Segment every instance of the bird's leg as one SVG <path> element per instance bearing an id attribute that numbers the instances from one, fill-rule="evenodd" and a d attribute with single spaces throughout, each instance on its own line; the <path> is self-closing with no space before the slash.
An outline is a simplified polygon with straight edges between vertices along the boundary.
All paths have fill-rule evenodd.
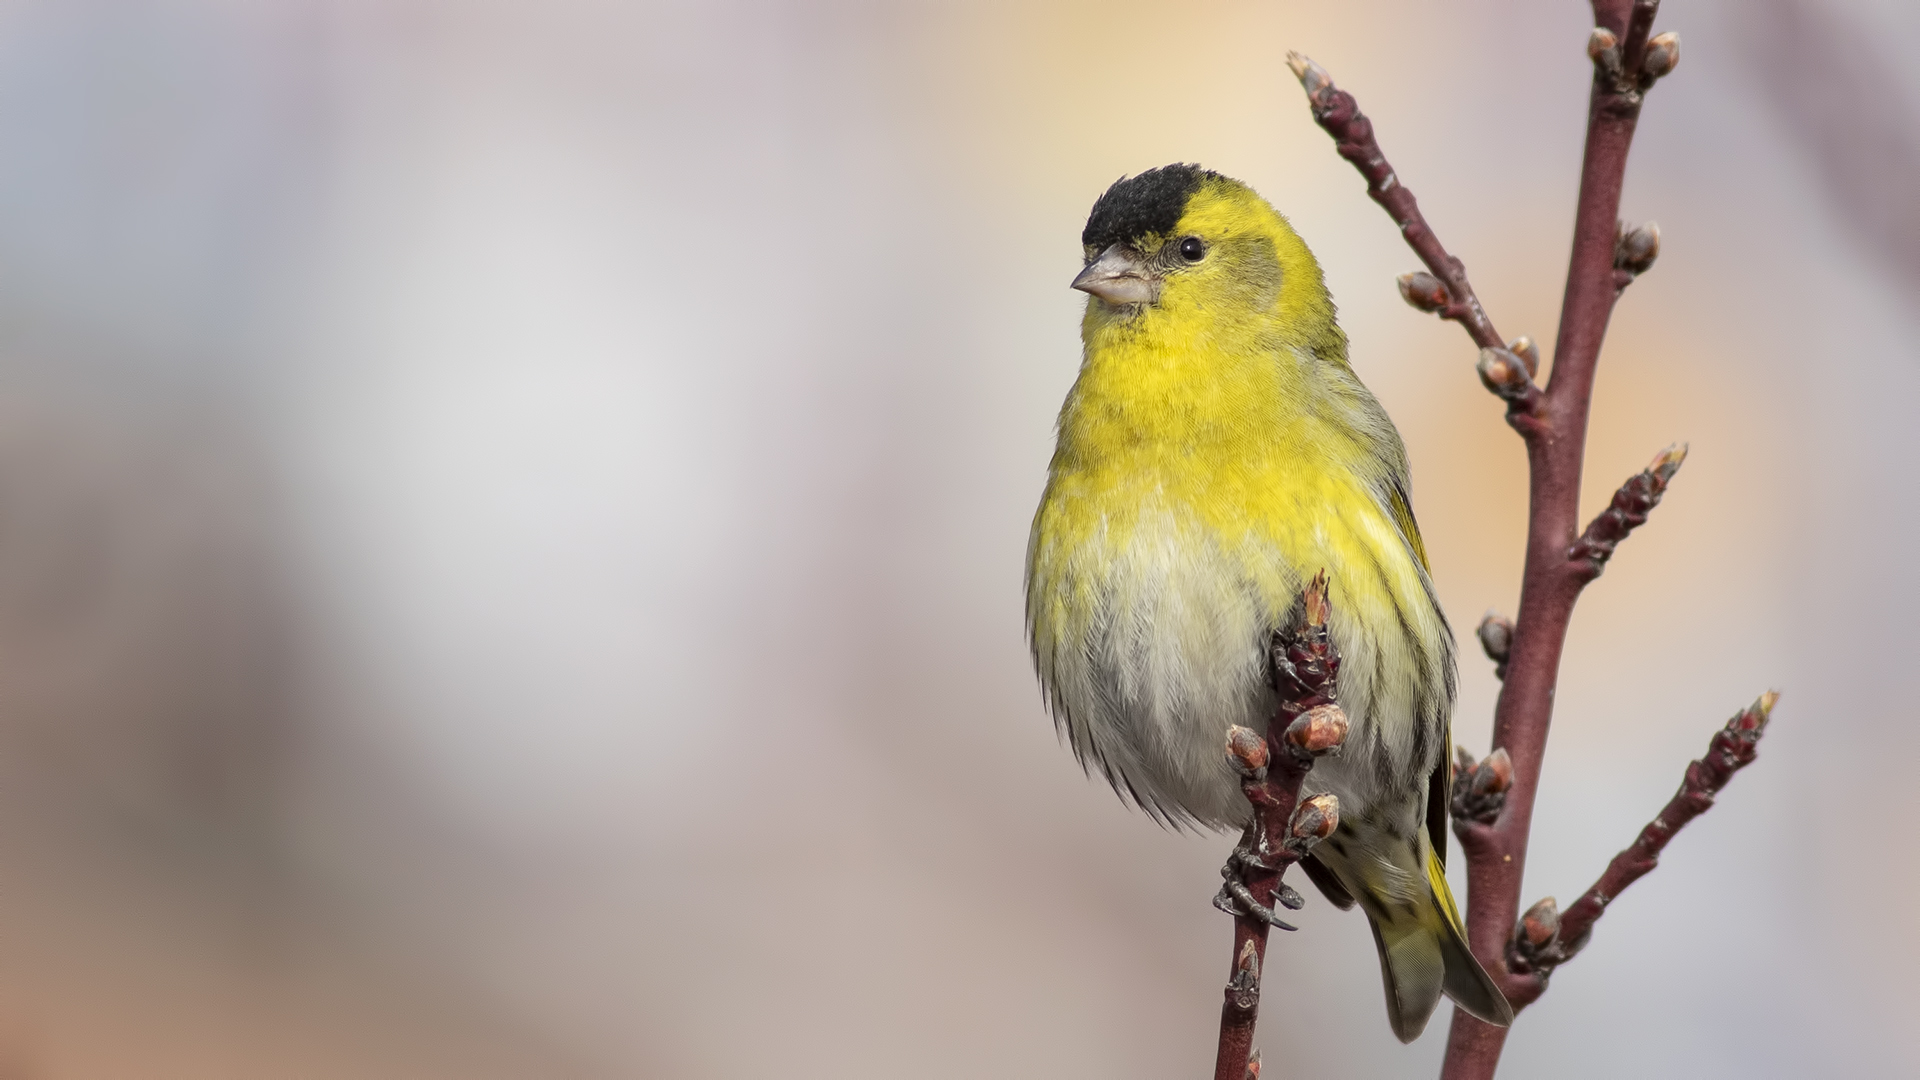
<path id="1" fill-rule="evenodd" d="M 1284 864 L 1272 865 L 1263 857 L 1269 853 L 1263 828 L 1257 816 L 1255 821 L 1249 825 L 1221 871 L 1224 883 L 1213 904 L 1222 911 L 1236 916 L 1247 915 L 1284 930 L 1298 929 L 1279 918 L 1274 908 L 1262 904 L 1255 898 L 1248 877 L 1277 877 L 1284 869 Z M 1273 898 L 1278 907 L 1296 911 L 1304 906 L 1304 897 L 1283 881 L 1274 881 Z"/>

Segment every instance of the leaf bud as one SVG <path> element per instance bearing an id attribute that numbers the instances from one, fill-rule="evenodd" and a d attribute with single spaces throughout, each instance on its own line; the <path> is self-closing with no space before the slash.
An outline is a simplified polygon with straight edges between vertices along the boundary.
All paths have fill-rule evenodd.
<path id="1" fill-rule="evenodd" d="M 1652 460 L 1645 471 L 1654 477 L 1656 491 L 1663 491 L 1666 485 L 1676 473 L 1688 454 L 1688 444 L 1676 444 L 1665 449 Z"/>
<path id="2" fill-rule="evenodd" d="M 1514 629 L 1512 621 L 1490 610 L 1483 618 L 1477 629 L 1477 636 L 1488 658 L 1498 665 L 1506 665 L 1510 655 Z"/>
<path id="3" fill-rule="evenodd" d="M 1660 247 L 1660 230 L 1657 223 L 1650 222 L 1629 230 L 1621 227 L 1616 241 L 1615 266 L 1636 276 L 1650 269 L 1659 255 Z"/>
<path id="4" fill-rule="evenodd" d="M 1484 386 L 1498 396 L 1509 401 L 1516 400 L 1524 396 L 1533 384 L 1523 361 L 1509 349 L 1498 347 L 1488 347 L 1481 350 L 1477 370 Z"/>
<path id="5" fill-rule="evenodd" d="M 1330 75 L 1311 59 L 1296 51 L 1291 51 L 1287 54 L 1286 62 L 1311 99 L 1317 97 L 1321 91 L 1329 88 L 1333 85 Z"/>
<path id="6" fill-rule="evenodd" d="M 1618 45 L 1618 38 L 1612 31 L 1605 27 L 1597 26 L 1592 30 L 1587 43 L 1587 50 L 1589 57 L 1597 61 L 1607 52 L 1616 49 Z"/>
<path id="7" fill-rule="evenodd" d="M 1266 740 L 1254 730 L 1233 724 L 1229 729 L 1227 739 L 1227 749 L 1229 761 L 1242 776 L 1252 779 L 1263 779 L 1270 759 L 1270 751 Z"/>
<path id="8" fill-rule="evenodd" d="M 1330 793 L 1323 793 L 1301 801 L 1293 814 L 1289 827 L 1290 838 L 1311 844 L 1330 836 L 1339 824 L 1339 803 L 1337 797 Z"/>
<path id="9" fill-rule="evenodd" d="M 1505 792 L 1511 787 L 1513 768 L 1510 755 L 1504 748 L 1496 748 L 1475 770 L 1470 784 L 1473 795 L 1480 796 Z"/>
<path id="10" fill-rule="evenodd" d="M 1529 908 L 1522 916 L 1519 929 L 1527 944 L 1536 949 L 1544 947 L 1557 936 L 1560 924 L 1560 917 L 1555 899 L 1550 895 Z"/>
<path id="11" fill-rule="evenodd" d="M 1530 336 L 1522 335 L 1509 342 L 1507 348 L 1522 360 L 1530 378 L 1537 378 L 1540 362 L 1540 354 L 1538 346 Z"/>
<path id="12" fill-rule="evenodd" d="M 1349 721 L 1343 709 L 1338 704 L 1326 704 L 1309 709 L 1294 720 L 1285 730 L 1285 738 L 1291 745 L 1313 756 L 1323 755 L 1339 747 L 1348 733 Z"/>
<path id="13" fill-rule="evenodd" d="M 1770 690 L 1761 695 L 1753 704 L 1734 717 L 1727 726 L 1731 730 L 1738 734 L 1757 737 L 1764 729 L 1770 717 L 1771 711 L 1779 697 L 1778 692 Z"/>
<path id="14" fill-rule="evenodd" d="M 1444 311 L 1452 301 L 1445 283 L 1425 270 L 1401 275 L 1397 279 L 1397 284 L 1402 297 L 1411 306 L 1426 313 L 1438 313 Z"/>
<path id="15" fill-rule="evenodd" d="M 1310 581 L 1303 593 L 1302 602 L 1304 618 L 1308 629 L 1317 629 L 1326 627 L 1330 614 L 1329 585 L 1326 571 L 1323 567 Z"/>
<path id="16" fill-rule="evenodd" d="M 1648 80 L 1656 80 L 1669 74 L 1677 65 L 1680 53 L 1680 38 L 1676 32 L 1668 31 L 1653 37 L 1648 41 L 1642 64 L 1642 71 Z"/>

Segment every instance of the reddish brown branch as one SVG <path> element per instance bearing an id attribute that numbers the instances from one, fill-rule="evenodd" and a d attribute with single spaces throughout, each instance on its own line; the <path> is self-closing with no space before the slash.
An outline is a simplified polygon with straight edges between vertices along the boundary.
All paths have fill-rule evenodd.
<path id="1" fill-rule="evenodd" d="M 1232 969 L 1225 990 L 1215 1070 L 1215 1080 L 1243 1080 L 1259 1076 L 1259 1057 L 1252 1047 L 1270 925 L 1293 930 L 1275 915 L 1276 907 L 1299 908 L 1299 895 L 1281 881 L 1285 871 L 1338 826 L 1338 800 L 1329 793 L 1299 800 L 1299 789 L 1315 759 L 1337 750 L 1347 734 L 1347 719 L 1335 701 L 1340 657 L 1327 629 L 1330 610 L 1324 571 L 1305 590 L 1301 624 L 1277 636 L 1271 658 L 1273 682 L 1281 700 L 1265 737 L 1247 728 L 1231 727 L 1227 739 L 1227 758 L 1242 775 L 1242 788 L 1253 808 L 1254 820 L 1222 873 L 1227 880 L 1215 904 L 1235 916 Z"/>
<path id="2" fill-rule="evenodd" d="M 1546 399 L 1534 380 L 1538 370 L 1538 354 L 1528 337 L 1504 344 L 1474 292 L 1461 261 L 1446 250 L 1427 223 L 1410 188 L 1401 182 L 1378 144 L 1371 122 L 1360 110 L 1353 95 L 1335 86 L 1327 72 L 1308 58 L 1296 52 L 1289 53 L 1288 64 L 1306 89 L 1315 121 L 1335 139 L 1337 152 L 1352 163 L 1367 182 L 1369 194 L 1399 226 L 1404 239 L 1430 270 L 1403 275 L 1397 280 L 1402 296 L 1413 307 L 1459 323 L 1482 349 L 1478 369 L 1483 384 L 1509 404 L 1509 422 L 1530 440 L 1545 435 L 1539 419 Z"/>
<path id="3" fill-rule="evenodd" d="M 1737 772 L 1753 761 L 1778 694 L 1770 691 L 1736 715 L 1714 734 L 1706 755 L 1688 765 L 1681 788 L 1628 848 L 1616 855 L 1600 878 L 1562 914 L 1556 911 L 1551 897 L 1535 905 L 1515 929 L 1508 955 L 1510 970 L 1531 977 L 1542 993 L 1551 971 L 1575 956 L 1586 944 L 1596 921 L 1623 890 L 1656 867 L 1660 853 L 1677 832 L 1713 805 L 1716 796 Z"/>
<path id="4" fill-rule="evenodd" d="M 1597 359 L 1621 284 L 1616 272 L 1620 254 L 1618 212 L 1627 158 L 1644 94 L 1658 75 L 1669 71 L 1677 50 L 1662 54 L 1665 68 L 1656 72 L 1647 62 L 1647 41 L 1658 0 L 1593 0 L 1596 27 L 1588 44 L 1594 70 L 1570 265 L 1542 419 L 1552 438 L 1528 438 L 1530 505 L 1527 557 L 1508 670 L 1495 711 L 1493 744 L 1511 754 L 1515 776 L 1494 822 L 1455 822 L 1468 863 L 1469 897 L 1467 921 L 1472 950 L 1519 1009 L 1539 993 L 1537 981 L 1507 971 L 1506 948 L 1517 919 L 1533 809 L 1550 723 L 1559 663 L 1575 602 L 1591 575 L 1588 562 L 1567 557 L 1576 533 L 1586 431 Z M 1442 1080 L 1492 1080 L 1509 1030 L 1488 1025 L 1455 1010 Z"/>
<path id="5" fill-rule="evenodd" d="M 1456 828 L 1469 868 L 1468 930 L 1473 951 L 1518 1008 L 1536 998 L 1544 985 L 1534 973 L 1509 971 L 1506 950 L 1516 923 L 1533 807 L 1550 723 L 1559 663 L 1575 601 L 1620 540 L 1645 519 L 1679 461 L 1664 454 L 1649 471 L 1632 480 L 1584 534 L 1576 532 L 1584 448 L 1595 368 L 1614 304 L 1627 284 L 1651 266 L 1660 246 L 1657 226 L 1626 230 L 1617 218 L 1628 153 L 1645 93 L 1678 62 L 1679 40 L 1672 33 L 1649 37 L 1659 0 L 1592 0 L 1596 26 L 1587 45 L 1594 68 L 1572 250 L 1550 382 L 1542 389 L 1530 343 L 1503 345 L 1473 293 L 1460 262 L 1441 246 L 1384 156 L 1353 96 L 1337 89 L 1324 71 L 1296 54 L 1288 61 L 1309 95 L 1315 118 L 1367 181 L 1370 195 L 1385 208 L 1431 273 L 1405 276 L 1400 288 L 1410 304 L 1460 322 L 1481 350 L 1478 371 L 1487 388 L 1509 402 L 1508 420 L 1525 439 L 1529 459 L 1530 505 L 1527 553 L 1518 619 L 1486 643 L 1504 675 L 1494 721 L 1495 756 L 1463 770 L 1455 790 Z M 1497 1066 L 1507 1033 L 1456 1010 L 1442 1080 L 1490 1080 Z M 1542 933 L 1548 912 L 1536 908 L 1522 928 L 1521 937 Z"/>
<path id="6" fill-rule="evenodd" d="M 1481 348 L 1504 346 L 1469 283 L 1463 264 L 1443 247 L 1419 210 L 1415 196 L 1399 179 L 1377 143 L 1370 120 L 1361 113 L 1354 96 L 1335 87 L 1326 72 L 1300 53 L 1289 52 L 1288 64 L 1307 92 L 1315 121 L 1335 139 L 1337 152 L 1352 163 L 1367 181 L 1369 195 L 1386 210 L 1432 275 L 1408 275 L 1402 278 L 1401 289 L 1410 304 L 1460 323 Z"/>
<path id="7" fill-rule="evenodd" d="M 1598 577 L 1619 543 L 1634 529 L 1645 523 L 1652 509 L 1657 506 L 1668 484 L 1686 457 L 1686 445 L 1668 448 L 1657 455 L 1645 470 L 1632 477 L 1619 488 L 1607 509 L 1594 519 L 1579 538 L 1570 546 L 1567 557 L 1574 565 L 1573 574 L 1587 581 Z"/>

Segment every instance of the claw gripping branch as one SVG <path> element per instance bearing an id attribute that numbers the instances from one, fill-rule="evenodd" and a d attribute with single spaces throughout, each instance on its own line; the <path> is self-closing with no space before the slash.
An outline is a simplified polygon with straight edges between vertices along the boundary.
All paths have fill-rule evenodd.
<path id="1" fill-rule="evenodd" d="M 1247 727 L 1231 726 L 1225 739 L 1228 760 L 1242 778 L 1242 788 L 1252 808 L 1252 821 L 1222 871 L 1225 883 L 1214 905 L 1235 916 L 1234 963 L 1225 991 L 1215 1073 L 1216 1080 L 1238 1080 L 1259 1074 L 1258 1053 L 1251 1048 L 1269 928 L 1295 929 L 1278 917 L 1276 908 L 1298 909 L 1305 901 L 1281 879 L 1286 869 L 1338 827 L 1339 801 L 1330 793 L 1300 799 L 1300 786 L 1317 758 L 1336 752 L 1348 733 L 1348 720 L 1336 700 L 1340 656 L 1327 629 L 1331 610 L 1324 570 L 1306 586 L 1299 622 L 1275 635 L 1270 658 L 1270 677 L 1281 701 L 1264 737 Z"/>

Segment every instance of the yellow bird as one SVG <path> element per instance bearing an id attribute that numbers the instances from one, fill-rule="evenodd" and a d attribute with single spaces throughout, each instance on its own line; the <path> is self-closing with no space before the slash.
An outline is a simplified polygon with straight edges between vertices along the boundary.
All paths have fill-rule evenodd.
<path id="1" fill-rule="evenodd" d="M 1032 528 L 1027 563 L 1027 620 L 1035 661 L 1053 716 L 1084 766 L 1098 767 L 1115 788 L 1162 821 L 1244 827 L 1252 813 L 1223 749 L 1230 724 L 1263 729 L 1277 702 L 1266 678 L 1269 640 L 1296 615 L 1305 583 L 1322 567 L 1330 574 L 1333 639 L 1343 655 L 1339 695 L 1353 727 L 1340 754 L 1315 765 L 1306 788 L 1338 795 L 1341 824 L 1303 865 L 1337 906 L 1361 905 L 1375 932 L 1392 1030 L 1405 1042 L 1421 1034 L 1443 992 L 1473 1016 L 1504 1026 L 1512 1009 L 1471 954 L 1444 873 L 1449 727 L 1456 685 L 1454 640 L 1436 597 L 1410 501 L 1406 449 L 1384 410 L 1353 372 L 1319 264 L 1285 218 L 1241 181 L 1178 163 L 1118 181 L 1095 203 L 1082 236 L 1086 265 L 1072 286 L 1090 294 L 1082 326 L 1083 364 L 1061 412 L 1048 482 Z"/>

